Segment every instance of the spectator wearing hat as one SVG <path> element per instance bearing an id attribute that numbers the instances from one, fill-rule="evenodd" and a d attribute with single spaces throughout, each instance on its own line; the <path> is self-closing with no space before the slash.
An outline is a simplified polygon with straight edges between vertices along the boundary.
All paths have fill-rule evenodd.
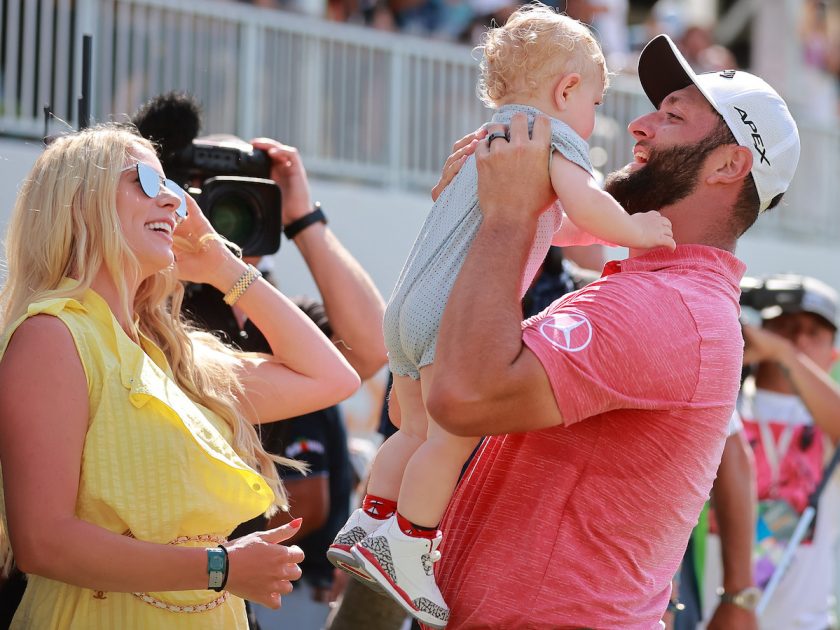
<path id="1" fill-rule="evenodd" d="M 795 526 L 821 482 L 827 464 L 840 437 L 840 389 L 828 373 L 838 356 L 834 345 L 838 321 L 838 293 L 815 278 L 788 274 L 771 276 L 745 287 L 744 303 L 761 307 L 762 326 L 745 325 L 745 365 L 754 365 L 754 375 L 745 380 L 738 402 L 746 436 L 754 453 L 758 499 L 758 520 L 756 529 L 755 584 L 738 592 L 726 591 L 719 598 L 707 593 L 708 603 L 753 608 L 759 603 L 760 591 L 770 581 Z M 759 618 L 761 630 L 823 630 L 831 625 L 831 605 L 835 580 L 834 552 L 840 537 L 840 482 L 832 475 L 818 497 L 814 530 L 797 548 L 792 561 Z M 719 541 L 724 548 L 728 543 L 723 530 Z M 709 567 L 716 558 L 712 556 L 707 563 Z"/>
<path id="2" fill-rule="evenodd" d="M 552 197 L 545 166 L 550 136 L 546 119 L 538 119 L 530 136 L 524 118 L 512 119 L 509 142 L 474 143 L 483 220 L 444 310 L 437 347 L 437 374 L 427 397 L 429 413 L 447 430 L 458 435 L 488 435 L 449 504 L 442 526 L 448 533 L 434 569 L 451 612 L 447 629 L 591 627 L 617 629 L 656 628 L 667 606 L 673 577 L 717 471 L 740 384 L 742 340 L 738 316 L 739 281 L 746 267 L 733 254 L 737 240 L 762 212 L 778 203 L 793 177 L 800 152 L 797 128 L 782 98 L 762 79 L 741 71 L 695 75 L 669 38 L 659 35 L 640 54 L 639 79 L 655 109 L 630 123 L 635 161 L 607 178 L 606 187 L 630 213 L 657 209 L 673 223 L 677 249 L 631 250 L 629 259 L 608 263 L 602 278 L 563 298 L 523 324 L 517 286 L 537 219 Z"/>

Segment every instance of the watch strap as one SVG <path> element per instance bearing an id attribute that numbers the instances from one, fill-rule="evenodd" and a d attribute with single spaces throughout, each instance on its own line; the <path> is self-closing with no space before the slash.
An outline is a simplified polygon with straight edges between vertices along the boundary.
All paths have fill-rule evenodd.
<path id="1" fill-rule="evenodd" d="M 226 548 L 220 545 L 215 548 L 207 548 L 208 585 L 208 589 L 218 592 L 222 591 L 226 583 L 228 575 L 228 556 Z"/>
<path id="2" fill-rule="evenodd" d="M 327 220 L 319 202 L 315 202 L 313 211 L 306 215 L 297 219 L 286 226 L 283 229 L 287 239 L 293 239 L 302 231 L 309 226 L 319 222 L 327 225 Z"/>

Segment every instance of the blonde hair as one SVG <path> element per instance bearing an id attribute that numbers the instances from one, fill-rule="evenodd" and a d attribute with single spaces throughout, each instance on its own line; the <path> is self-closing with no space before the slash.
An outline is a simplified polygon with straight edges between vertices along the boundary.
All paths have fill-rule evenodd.
<path id="1" fill-rule="evenodd" d="M 39 157 L 18 194 L 6 238 L 7 283 L 0 293 L 0 331 L 25 314 L 29 304 L 47 299 L 83 296 L 103 263 L 113 279 L 122 301 L 137 317 L 136 329 L 128 333 L 137 340 L 141 333 L 158 345 L 166 356 L 178 386 L 195 402 L 218 414 L 233 431 L 232 447 L 249 466 L 260 472 L 275 493 L 275 502 L 268 512 L 269 517 L 279 509 L 288 510 L 287 496 L 274 463 L 304 470 L 303 464 L 265 452 L 255 429 L 242 413 L 243 387 L 230 367 L 243 356 L 208 333 L 200 331 L 184 321 L 180 312 L 184 289 L 171 266 L 142 281 L 131 305 L 126 277 L 139 273 L 139 264 L 124 238 L 116 211 L 117 187 L 121 171 L 132 156 L 132 150 L 141 147 L 154 151 L 154 147 L 131 127 L 106 123 L 56 139 Z M 10 546 L 0 524 L 0 564 L 10 565 Z M 62 279 L 70 277 L 78 282 L 74 287 L 58 289 Z"/>
<path id="2" fill-rule="evenodd" d="M 586 77 L 600 78 L 607 88 L 608 74 L 604 57 L 599 44 L 586 25 L 539 3 L 533 3 L 519 8 L 509 17 L 504 26 L 489 29 L 482 37 L 481 45 L 475 49 L 483 52 L 478 89 L 479 97 L 486 106 L 497 108 L 505 99 L 514 95 L 533 96 L 554 75 L 577 72 Z"/>

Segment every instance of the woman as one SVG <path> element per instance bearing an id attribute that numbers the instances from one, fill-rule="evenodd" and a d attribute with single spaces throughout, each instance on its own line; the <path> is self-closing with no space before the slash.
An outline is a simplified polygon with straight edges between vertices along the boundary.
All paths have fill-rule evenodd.
<path id="1" fill-rule="evenodd" d="M 358 377 L 336 349 L 299 310 L 226 247 L 192 199 L 164 176 L 152 145 L 129 129 L 106 124 L 57 139 L 39 158 L 19 193 L 7 237 L 8 281 L 0 296 L 0 453 L 8 536 L 18 567 L 30 577 L 12 628 L 247 628 L 242 597 L 276 608 L 300 573 L 301 550 L 274 544 L 292 536 L 300 522 L 228 542 L 224 538 L 241 521 L 288 506 L 272 458 L 262 448 L 252 424 L 294 416 L 337 403 L 358 388 Z M 181 280 L 212 284 L 245 312 L 270 341 L 271 355 L 238 354 L 209 335 L 190 328 L 180 319 Z"/>

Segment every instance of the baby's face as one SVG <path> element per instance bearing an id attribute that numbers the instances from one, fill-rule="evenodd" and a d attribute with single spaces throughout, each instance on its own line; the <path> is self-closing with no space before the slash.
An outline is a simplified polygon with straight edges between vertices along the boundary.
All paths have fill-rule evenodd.
<path id="1" fill-rule="evenodd" d="M 601 104 L 604 92 L 604 82 L 599 78 L 588 76 L 582 79 L 581 83 L 569 92 L 567 99 L 567 107 L 562 118 L 573 130 L 585 140 L 589 139 L 594 128 L 596 106 Z"/>

